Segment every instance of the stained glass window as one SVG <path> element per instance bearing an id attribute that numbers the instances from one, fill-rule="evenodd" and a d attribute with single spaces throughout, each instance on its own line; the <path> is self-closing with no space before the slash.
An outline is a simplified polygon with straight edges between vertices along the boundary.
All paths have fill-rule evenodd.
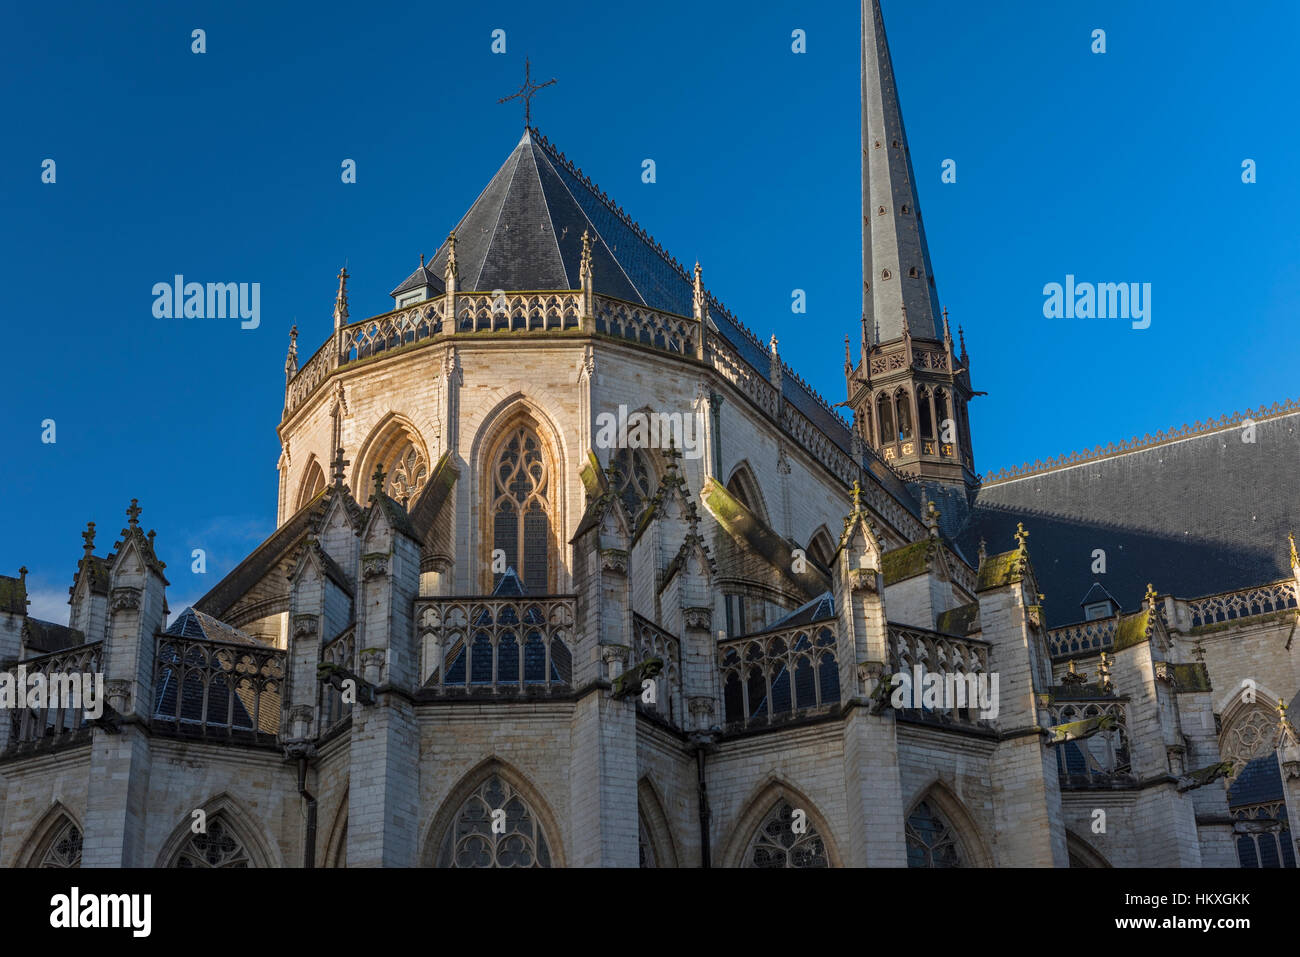
<path id="1" fill-rule="evenodd" d="M 504 552 L 506 566 L 516 569 L 529 593 L 544 594 L 549 590 L 551 539 L 550 475 L 547 461 L 537 436 L 527 427 L 519 427 L 512 431 L 502 444 L 493 466 L 493 549 Z M 498 569 L 494 578 L 498 581 L 502 572 Z"/>
<path id="2" fill-rule="evenodd" d="M 796 819 L 795 810 L 788 801 L 782 800 L 768 813 L 753 839 L 745 856 L 745 866 L 755 868 L 828 868 L 829 864 L 823 839 L 805 812 Z"/>
<path id="3" fill-rule="evenodd" d="M 82 834 L 77 826 L 70 820 L 65 819 L 55 832 L 37 866 L 41 868 L 80 868 L 82 859 Z"/>
<path id="4" fill-rule="evenodd" d="M 944 818 L 926 801 L 921 801 L 907 818 L 905 831 L 906 835 L 908 866 L 920 868 L 948 868 L 961 867 L 963 863 L 955 834 Z"/>
<path id="5" fill-rule="evenodd" d="M 497 774 L 491 774 L 462 804 L 440 842 L 436 865 L 440 867 L 479 868 L 547 868 L 552 866 L 547 838 L 533 810 L 524 798 Z"/>
<path id="6" fill-rule="evenodd" d="M 205 833 L 192 834 L 181 849 L 173 866 L 179 868 L 250 868 L 252 864 L 242 842 L 221 816 L 207 819 Z"/>

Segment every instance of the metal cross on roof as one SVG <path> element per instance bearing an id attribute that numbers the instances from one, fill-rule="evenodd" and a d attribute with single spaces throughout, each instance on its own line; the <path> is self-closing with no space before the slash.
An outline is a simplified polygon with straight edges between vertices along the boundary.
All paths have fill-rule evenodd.
<path id="1" fill-rule="evenodd" d="M 557 81 L 554 77 L 545 83 L 541 84 L 532 84 L 530 76 L 530 63 L 526 57 L 525 64 L 525 82 L 519 91 L 509 96 L 499 99 L 500 104 L 516 98 L 523 98 L 525 103 L 525 128 L 531 128 L 531 116 L 530 112 L 531 98 L 538 90 L 556 83 Z"/>

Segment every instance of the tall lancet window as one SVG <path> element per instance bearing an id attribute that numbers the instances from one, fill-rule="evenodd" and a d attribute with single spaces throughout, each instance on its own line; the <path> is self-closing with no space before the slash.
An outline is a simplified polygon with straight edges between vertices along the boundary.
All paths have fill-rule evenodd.
<path id="1" fill-rule="evenodd" d="M 889 394 L 882 391 L 877 398 L 879 430 L 879 445 L 884 445 L 896 441 L 897 437 L 894 427 L 893 407 Z"/>
<path id="2" fill-rule="evenodd" d="M 895 403 L 897 419 L 898 439 L 902 441 L 910 440 L 913 436 L 913 431 L 910 396 L 905 389 L 900 388 L 895 395 Z"/>
<path id="3" fill-rule="evenodd" d="M 550 469 L 540 441 L 535 433 L 525 425 L 511 430 L 501 444 L 494 461 L 492 503 L 493 549 L 504 553 L 505 565 L 516 570 L 527 590 L 533 594 L 545 594 L 549 589 L 552 514 Z M 499 581 L 501 574 L 497 565 L 494 569 L 494 581 Z"/>

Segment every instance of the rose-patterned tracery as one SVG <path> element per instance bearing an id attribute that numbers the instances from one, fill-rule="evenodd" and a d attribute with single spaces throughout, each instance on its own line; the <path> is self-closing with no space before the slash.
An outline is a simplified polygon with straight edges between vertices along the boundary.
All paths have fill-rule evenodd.
<path id="1" fill-rule="evenodd" d="M 498 774 L 493 773 L 463 803 L 441 839 L 435 864 L 439 867 L 475 868 L 550 868 L 552 864 L 547 837 L 532 807 L 519 793 Z"/>
<path id="2" fill-rule="evenodd" d="M 179 868 L 248 868 L 253 866 L 243 843 L 222 817 L 208 819 L 204 833 L 192 834 L 180 850 L 173 866 Z"/>
<path id="3" fill-rule="evenodd" d="M 65 818 L 57 828 L 40 859 L 37 866 L 41 868 L 81 868 L 83 838 L 80 830 L 74 822 Z"/>
<path id="4" fill-rule="evenodd" d="M 537 435 L 525 425 L 513 429 L 501 443 L 493 464 L 491 512 L 493 524 L 493 549 L 504 554 L 504 566 L 494 561 L 494 577 L 498 579 L 506 566 L 515 569 L 529 593 L 542 595 L 548 591 L 550 575 L 551 529 L 551 479 L 548 461 Z"/>
<path id="5" fill-rule="evenodd" d="M 828 868 L 829 863 L 824 840 L 804 811 L 796 822 L 795 810 L 788 801 L 781 800 L 767 814 L 751 842 L 744 858 L 744 866 L 751 868 Z"/>

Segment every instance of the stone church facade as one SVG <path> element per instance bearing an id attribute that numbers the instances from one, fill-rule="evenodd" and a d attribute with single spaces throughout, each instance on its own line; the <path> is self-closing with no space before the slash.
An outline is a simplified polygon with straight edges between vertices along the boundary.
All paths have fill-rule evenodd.
<path id="1" fill-rule="evenodd" d="M 286 362 L 277 530 L 195 605 L 167 624 L 166 573 L 135 504 L 111 549 L 88 526 L 64 625 L 28 617 L 24 577 L 0 577 L 0 663 L 14 675 L 103 674 L 109 704 L 95 717 L 76 707 L 14 708 L 0 723 L 0 864 L 7 866 L 687 866 L 1295 866 L 1300 749 L 1286 706 L 1300 689 L 1293 649 L 1300 564 L 1285 535 L 1298 510 L 1284 462 L 1296 460 L 1300 410 L 1288 403 L 1251 415 L 1252 442 L 1237 441 L 1244 421 L 1226 419 L 980 480 L 970 436 L 971 359 L 938 302 L 878 0 L 863 0 L 863 310 L 857 361 L 845 336 L 846 420 L 706 290 L 700 265 L 686 271 L 536 130 L 529 128 L 444 244 L 393 291 L 394 309 L 353 322 L 341 272 L 329 337 L 303 361 L 293 332 Z M 997 708 L 896 698 L 899 674 L 996 680 Z M 1242 475 L 1274 499 L 1238 522 Z"/>

